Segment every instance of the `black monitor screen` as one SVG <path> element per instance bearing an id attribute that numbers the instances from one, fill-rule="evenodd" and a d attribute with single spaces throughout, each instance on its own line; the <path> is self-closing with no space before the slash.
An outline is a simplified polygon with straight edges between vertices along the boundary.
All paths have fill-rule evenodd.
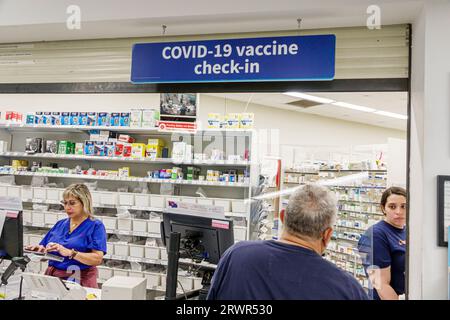
<path id="1" fill-rule="evenodd" d="M 23 235 L 22 212 L 14 211 L 6 211 L 6 220 L 5 218 L 3 229 L 0 236 L 0 259 L 7 259 L 9 260 L 14 257 L 19 257 L 23 256 Z"/>
<path id="2" fill-rule="evenodd" d="M 180 249 L 190 253 L 186 256 L 193 258 L 192 254 L 195 253 L 195 258 L 199 258 L 213 264 L 217 264 L 220 258 L 228 248 L 234 244 L 233 225 L 233 221 L 228 219 L 215 219 L 206 217 L 183 214 L 163 212 L 163 235 L 166 245 L 168 246 L 169 238 L 171 232 L 178 232 L 181 236 L 181 242 Z"/>

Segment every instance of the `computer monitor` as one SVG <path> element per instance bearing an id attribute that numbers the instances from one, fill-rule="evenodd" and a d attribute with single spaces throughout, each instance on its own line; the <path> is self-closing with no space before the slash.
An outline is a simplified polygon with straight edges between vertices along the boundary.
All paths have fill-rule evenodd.
<path id="1" fill-rule="evenodd" d="M 0 237 L 0 260 L 5 259 L 10 260 L 15 257 L 23 257 L 23 217 L 21 211 L 14 211 L 6 210 L 6 216 L 3 227 Z"/>
<path id="2" fill-rule="evenodd" d="M 169 245 L 170 232 L 179 232 L 181 241 L 180 249 L 189 252 L 188 256 L 203 260 L 215 265 L 227 249 L 234 244 L 233 221 L 229 219 L 219 219 L 189 214 L 167 212 L 163 212 L 162 235 L 162 239 L 167 248 Z"/>

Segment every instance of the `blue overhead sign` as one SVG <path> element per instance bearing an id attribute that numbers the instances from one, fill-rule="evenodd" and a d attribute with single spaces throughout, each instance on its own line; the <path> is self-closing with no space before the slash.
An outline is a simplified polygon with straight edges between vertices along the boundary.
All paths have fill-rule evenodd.
<path id="1" fill-rule="evenodd" d="M 296 36 L 253 38 L 195 41 L 152 43 L 141 43 L 133 45 L 132 56 L 131 83 L 185 83 L 208 82 L 266 81 L 332 80 L 334 78 L 335 66 L 335 35 L 311 35 L 309 36 Z"/>

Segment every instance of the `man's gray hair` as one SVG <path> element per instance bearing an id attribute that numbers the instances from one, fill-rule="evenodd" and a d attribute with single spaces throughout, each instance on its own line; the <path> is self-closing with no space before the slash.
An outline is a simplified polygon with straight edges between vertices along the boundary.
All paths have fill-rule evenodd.
<path id="1" fill-rule="evenodd" d="M 294 192 L 290 197 L 285 213 L 285 225 L 286 231 L 294 235 L 305 236 L 316 239 L 320 239 L 324 231 L 334 225 L 336 219 L 337 205 L 337 201 L 335 195 L 325 187 L 315 184 L 307 184 Z"/>

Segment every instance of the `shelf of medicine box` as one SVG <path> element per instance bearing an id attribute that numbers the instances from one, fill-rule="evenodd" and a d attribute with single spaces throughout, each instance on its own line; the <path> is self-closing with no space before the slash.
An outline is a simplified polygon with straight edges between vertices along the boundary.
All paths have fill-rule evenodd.
<path id="1" fill-rule="evenodd" d="M 325 254 L 330 257 L 342 256 L 350 258 L 349 259 L 342 260 L 345 261 L 355 262 L 362 265 L 362 260 L 360 256 L 358 255 L 351 255 L 334 251 L 332 250 L 327 250 Z"/>
<path id="2" fill-rule="evenodd" d="M 348 242 L 357 244 L 359 241 L 360 240 L 346 239 L 348 238 L 336 237 L 332 237 L 333 240 L 338 241 L 348 241 Z"/>
<path id="3" fill-rule="evenodd" d="M 381 216 L 379 217 L 385 216 L 381 213 L 376 213 L 360 211 L 355 211 L 343 209 L 337 209 L 341 212 L 357 213 L 360 214 L 376 216 Z"/>
<path id="4" fill-rule="evenodd" d="M 112 209 L 121 208 L 130 210 L 143 211 L 164 212 L 165 208 L 150 207 L 134 206 L 127 206 L 116 204 L 118 205 L 98 204 L 93 204 L 93 208 L 108 208 Z M 36 204 L 50 204 L 61 205 L 61 202 L 56 200 L 29 199 L 22 199 L 22 202 L 28 202 Z M 225 217 L 232 217 L 247 218 L 249 214 L 245 213 L 224 212 Z M 273 211 L 272 209 L 268 212 Z"/>
<path id="5" fill-rule="evenodd" d="M 175 132 L 167 131 L 160 131 L 158 127 L 141 127 L 119 126 L 84 126 L 62 125 L 38 125 L 16 124 L 0 124 L 0 129 L 6 129 L 10 131 L 30 131 L 34 132 L 38 131 L 43 132 L 52 132 L 56 131 L 73 132 L 83 132 L 93 130 L 104 130 L 120 132 L 135 133 L 145 133 L 163 135 L 181 134 L 192 135 L 219 135 L 224 133 L 236 136 L 248 135 L 253 133 L 254 129 L 209 129 L 197 130 L 196 132 L 180 131 Z"/>
<path id="6" fill-rule="evenodd" d="M 327 248 L 326 251 L 327 252 L 332 252 L 332 254 L 339 255 L 339 254 L 342 255 L 346 256 L 353 259 L 356 258 L 360 258 L 358 254 L 352 254 L 341 252 L 331 249 Z"/>
<path id="7" fill-rule="evenodd" d="M 364 232 L 368 229 L 360 228 L 352 227 L 341 225 L 336 225 L 336 228 L 342 228 L 346 229 L 359 231 Z"/>
<path id="8" fill-rule="evenodd" d="M 72 160 L 99 161 L 126 162 L 153 164 L 168 164 L 187 165 L 210 166 L 242 166 L 246 167 L 251 165 L 249 161 L 212 160 L 202 160 L 204 161 L 196 160 L 178 162 L 180 161 L 175 161 L 171 158 L 158 158 L 154 160 L 146 158 L 141 159 L 128 157 L 117 157 L 95 156 L 68 154 L 39 153 L 33 154 L 29 154 L 25 152 L 0 152 L 0 157 L 7 157 L 28 158 L 49 159 Z"/>
<path id="9" fill-rule="evenodd" d="M 1 172 L 0 175 L 30 176 L 40 176 L 60 178 L 75 179 L 101 180 L 112 181 L 142 182 L 153 183 L 158 183 L 156 184 L 165 183 L 171 184 L 190 185 L 196 185 L 216 187 L 236 187 L 249 188 L 249 183 L 225 182 L 213 182 L 194 180 L 182 180 L 162 179 L 139 177 L 117 177 L 89 175 L 75 174 L 44 173 L 38 172 L 31 172 L 26 171 L 22 172 L 7 173 Z"/>
<path id="10" fill-rule="evenodd" d="M 347 186 L 329 185 L 323 185 L 331 189 L 385 189 L 385 186 Z M 288 184 L 304 185 L 307 183 L 289 183 Z M 284 190 L 288 189 L 290 188 L 287 188 Z"/>
<path id="11" fill-rule="evenodd" d="M 363 264 L 359 262 L 351 260 L 341 259 L 336 259 L 336 258 L 332 256 L 328 256 L 326 259 L 331 262 L 338 262 L 352 264 L 349 266 L 359 266 L 363 267 Z"/>
<path id="12" fill-rule="evenodd" d="M 378 206 L 381 204 L 378 202 L 363 201 L 355 200 L 351 200 L 339 199 L 338 202 L 348 202 L 362 204 L 360 203 L 365 204 L 379 205 Z"/>

